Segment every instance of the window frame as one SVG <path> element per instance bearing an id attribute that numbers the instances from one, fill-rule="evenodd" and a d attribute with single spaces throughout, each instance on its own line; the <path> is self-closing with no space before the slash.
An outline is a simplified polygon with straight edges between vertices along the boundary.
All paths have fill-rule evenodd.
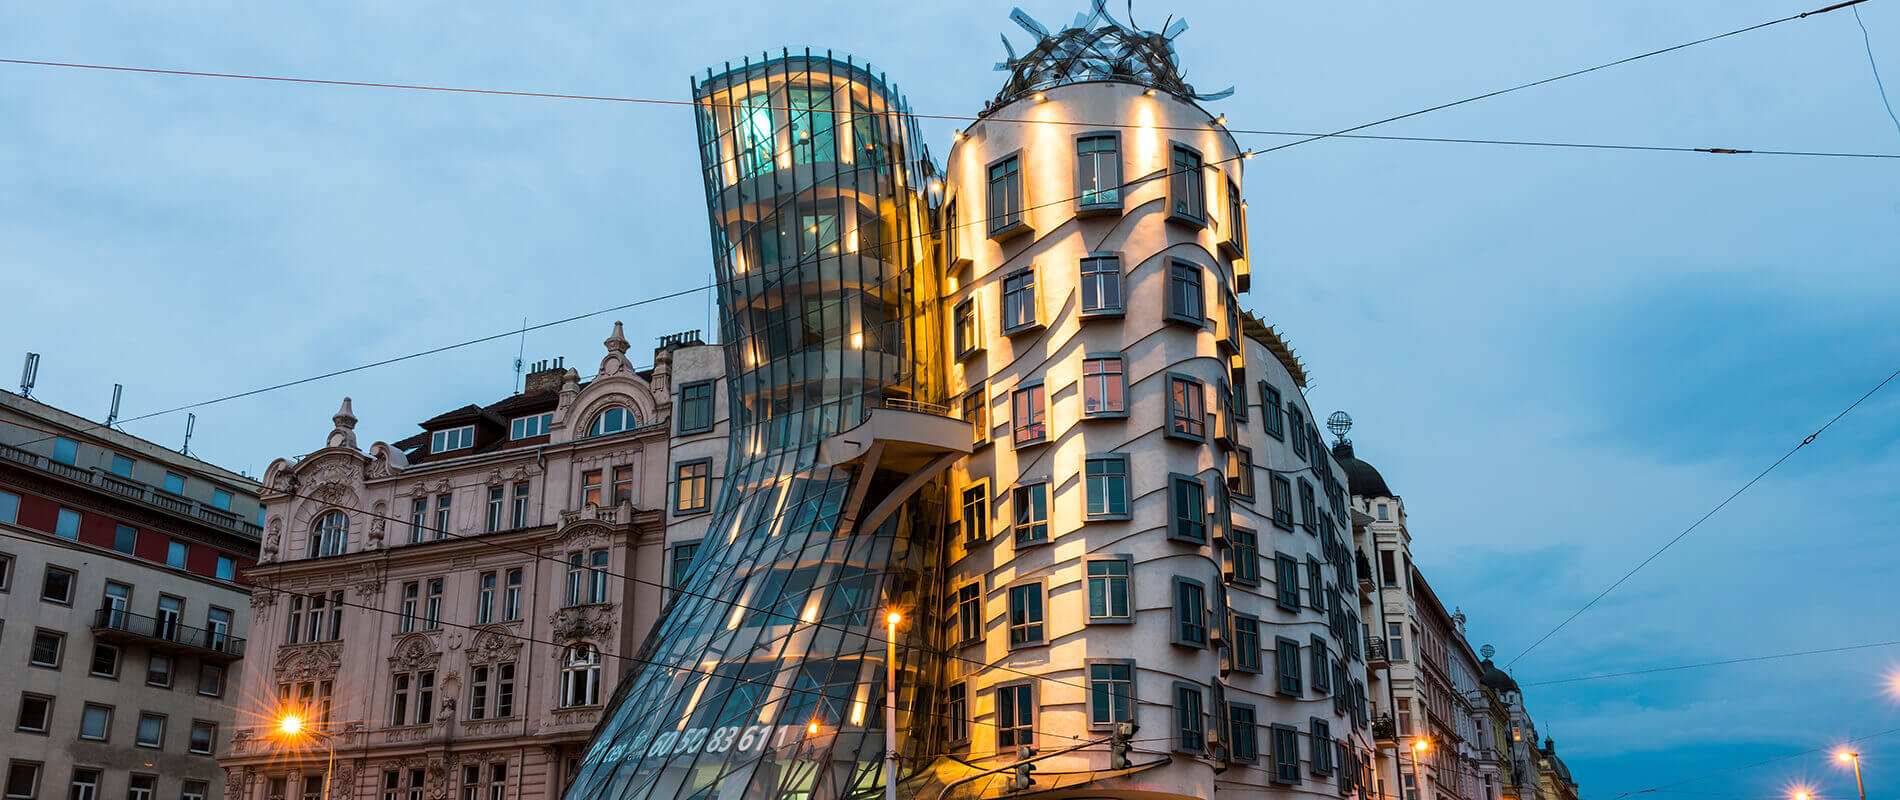
<path id="1" fill-rule="evenodd" d="M 1010 271 L 1003 276 L 999 284 L 1001 332 L 1006 336 L 1012 336 L 1039 331 L 1044 327 L 1040 298 L 1040 278 L 1037 266 L 1032 264 Z M 1026 320 L 1010 320 L 1010 312 L 1021 309 L 1029 315 Z M 1026 278 L 1027 283 L 1012 288 L 1012 283 Z M 1026 308 L 1019 305 L 1023 301 L 1020 295 L 1027 293 Z"/>
<path id="2" fill-rule="evenodd" d="M 1209 168 L 1201 149 L 1170 139 L 1168 149 L 1167 220 L 1197 228 L 1205 228 L 1208 223 L 1207 177 L 1204 173 Z M 1192 169 L 1186 169 L 1176 165 L 1182 153 L 1192 157 Z M 1180 206 L 1182 201 L 1192 198 L 1192 207 L 1184 211 Z"/>
<path id="3" fill-rule="evenodd" d="M 1276 670 L 1274 688 L 1278 695 L 1302 699 L 1305 695 L 1305 685 L 1301 647 L 1299 641 L 1283 636 L 1276 636 L 1274 649 Z"/>
<path id="4" fill-rule="evenodd" d="M 44 628 L 35 628 L 28 649 L 28 666 L 58 671 L 62 668 L 65 652 L 66 636 L 65 632 Z M 53 656 L 50 663 L 43 662 L 38 660 L 39 644 L 42 636 L 49 637 L 53 644 Z"/>
<path id="5" fill-rule="evenodd" d="M 1270 776 L 1273 783 L 1288 785 L 1297 785 L 1301 784 L 1299 749 L 1300 730 L 1294 726 L 1276 723 L 1269 725 L 1271 733 L 1270 738 L 1274 762 Z M 1288 743 L 1291 747 L 1284 747 Z"/>
<path id="6" fill-rule="evenodd" d="M 974 381 L 966 392 L 960 396 L 958 410 L 964 420 L 971 425 L 973 437 L 972 442 L 973 450 L 987 445 L 991 442 L 992 430 L 992 423 L 990 419 L 990 402 L 987 392 L 987 384 L 983 381 Z"/>
<path id="7" fill-rule="evenodd" d="M 1259 739 L 1258 735 L 1260 724 L 1258 710 L 1253 703 L 1228 702 L 1229 752 L 1233 762 L 1252 765 L 1258 764 L 1260 759 Z M 1242 722 L 1235 718 L 1235 711 L 1244 711 L 1248 717 L 1245 727 L 1244 739 L 1247 743 L 1247 753 L 1243 755 L 1239 746 L 1243 736 L 1239 729 Z"/>
<path id="8" fill-rule="evenodd" d="M 1170 473 L 1168 477 L 1167 501 L 1168 505 L 1168 516 L 1167 539 L 1198 545 L 1207 545 L 1209 525 L 1207 507 L 1207 492 L 1205 483 L 1195 476 L 1182 473 Z M 1181 508 L 1185 500 L 1180 495 L 1180 486 L 1193 485 L 1199 502 L 1198 507 L 1190 509 Z M 1182 515 L 1190 510 L 1196 514 L 1191 520 Z M 1193 526 L 1191 530 L 1183 530 L 1183 523 Z"/>
<path id="9" fill-rule="evenodd" d="M 679 389 L 678 434 L 690 434 L 711 431 L 716 425 L 716 379 L 707 379 L 681 384 Z M 688 392 L 704 390 L 704 420 L 698 424 L 689 424 L 688 411 L 696 403 L 701 402 L 702 398 L 688 397 Z"/>
<path id="10" fill-rule="evenodd" d="M 1196 649 L 1207 649 L 1211 643 L 1212 626 L 1207 604 L 1209 599 L 1207 584 L 1200 580 L 1176 574 L 1171 580 L 1170 607 L 1174 620 L 1171 643 L 1175 645 Z M 1184 591 L 1191 588 L 1196 596 L 1196 604 L 1191 608 L 1183 607 Z M 1194 627 L 1198 627 L 1198 641 L 1193 637 Z"/>
<path id="11" fill-rule="evenodd" d="M 1231 583 L 1238 585 L 1257 588 L 1261 584 L 1259 537 L 1258 529 L 1242 526 L 1231 526 L 1229 530 L 1230 556 L 1233 567 Z M 1248 541 L 1242 543 L 1243 537 Z"/>
<path id="12" fill-rule="evenodd" d="M 39 597 L 40 601 L 69 607 L 73 606 L 73 598 L 75 594 L 78 575 L 77 571 L 48 563 L 44 566 L 42 577 L 42 585 Z M 63 574 L 66 578 L 66 590 L 63 598 L 49 597 L 47 593 L 47 578 L 54 573 Z"/>
<path id="13" fill-rule="evenodd" d="M 1234 655 L 1232 662 L 1234 671 L 1252 675 L 1261 675 L 1264 669 L 1262 630 L 1264 622 L 1258 615 L 1232 611 L 1232 617 L 1235 623 L 1231 651 Z M 1244 620 L 1253 623 L 1251 635 L 1252 647 L 1243 649 L 1241 645 L 1244 638 L 1241 633 L 1243 626 L 1239 623 Z M 1251 662 L 1244 662 L 1240 657 L 1240 653 L 1251 651 Z"/>
<path id="14" fill-rule="evenodd" d="M 674 463 L 674 493 L 673 512 L 674 516 L 697 515 L 711 510 L 712 490 L 712 458 L 704 457 Z M 682 471 L 703 466 L 705 474 L 693 476 L 691 480 L 702 485 L 704 490 L 697 495 L 698 505 L 687 507 L 682 504 L 685 497 L 683 491 L 688 479 L 682 475 Z"/>
<path id="15" fill-rule="evenodd" d="M 1139 669 L 1135 659 L 1119 658 L 1089 658 L 1084 660 L 1084 670 L 1086 689 L 1084 704 L 1088 722 L 1087 727 L 1092 730 L 1111 730 L 1123 722 L 1138 725 L 1140 703 L 1137 688 Z M 1127 719 L 1113 719 L 1117 710 L 1114 684 L 1123 683 L 1111 677 L 1099 680 L 1112 686 L 1107 689 L 1109 720 L 1097 720 L 1095 713 L 1095 700 L 1098 692 L 1095 671 L 1097 666 L 1106 667 L 1126 667 L 1128 671 L 1126 685 Z"/>
<path id="16" fill-rule="evenodd" d="M 431 440 L 430 455 L 438 454 L 474 448 L 474 424 L 469 424 L 455 427 L 431 431 Z"/>
<path id="17" fill-rule="evenodd" d="M 1082 474 L 1083 484 L 1083 516 L 1086 521 L 1101 521 L 1128 520 L 1132 518 L 1131 483 L 1129 473 L 1130 457 L 1124 453 L 1106 453 L 1085 456 Z M 1120 472 L 1095 475 L 1090 471 L 1097 464 L 1120 464 Z M 1113 494 L 1111 486 L 1117 482 L 1120 486 L 1120 511 L 1114 510 L 1110 501 Z M 1102 485 L 1101 491 L 1108 496 L 1102 497 L 1102 511 L 1095 511 L 1098 477 Z"/>
<path id="18" fill-rule="evenodd" d="M 1277 440 L 1285 441 L 1285 423 L 1283 397 L 1279 389 L 1269 381 L 1263 379 L 1258 382 L 1262 410 L 1263 428 L 1268 435 Z"/>
<path id="19" fill-rule="evenodd" d="M 957 636 L 954 646 L 960 648 L 983 642 L 987 628 L 986 598 L 982 580 L 978 579 L 961 584 L 952 593 L 956 623 L 955 632 Z"/>
<path id="20" fill-rule="evenodd" d="M 1077 260 L 1077 275 L 1078 315 L 1084 319 L 1103 317 L 1122 317 L 1127 313 L 1126 282 L 1119 252 L 1089 251 Z M 1091 308 L 1087 303 L 1087 294 L 1084 287 L 1089 286 L 1093 276 L 1112 276 L 1112 283 L 1116 297 L 1113 305 L 1101 304 Z M 1098 304 L 1103 293 L 1100 287 L 1109 283 L 1110 279 L 1094 277 Z M 1090 265 L 1099 267 L 1105 264 L 1112 265 L 1114 270 L 1098 269 L 1090 270 Z"/>
<path id="21" fill-rule="evenodd" d="M 1045 382 L 1042 378 L 1017 384 L 1010 392 L 1010 416 L 1012 432 L 1011 442 L 1013 448 L 1033 447 L 1047 444 L 1052 441 L 1049 405 Z M 1019 418 L 1018 398 L 1029 393 L 1040 407 L 1040 422 L 1025 425 Z M 1024 438 L 1023 431 L 1032 429 L 1040 425 L 1040 433 L 1034 438 Z"/>
<path id="22" fill-rule="evenodd" d="M 1207 439 L 1207 416 L 1206 385 L 1196 376 L 1175 372 L 1166 372 L 1167 392 L 1165 399 L 1167 415 L 1164 425 L 1164 437 L 1197 443 L 1205 443 Z M 1184 387 L 1180 405 L 1176 401 L 1176 386 Z M 1198 408 L 1187 407 L 1190 402 Z"/>
<path id="23" fill-rule="evenodd" d="M 1005 588 L 1006 610 L 1005 614 L 1008 650 L 1045 646 L 1049 643 L 1049 630 L 1050 620 L 1048 612 L 1046 579 L 1037 578 L 1012 583 Z M 1024 595 L 1036 597 L 1035 620 L 1017 621 L 1015 600 L 1018 591 L 1031 590 Z M 1035 630 L 1035 638 L 1026 638 L 1030 628 Z M 1018 628 L 1023 630 L 1024 639 L 1018 639 Z"/>
<path id="24" fill-rule="evenodd" d="M 1029 231 L 1031 227 L 1027 219 L 1028 205 L 1028 184 L 1023 150 L 1019 149 L 1002 155 L 986 164 L 983 171 L 986 229 L 987 238 L 1000 242 Z M 1014 170 L 1014 187 L 1002 211 L 998 210 L 996 169 L 1010 164 Z"/>
<path id="25" fill-rule="evenodd" d="M 966 548 L 988 542 L 992 534 L 993 524 L 991 519 L 994 509 L 989 489 L 990 483 L 988 478 L 978 478 L 965 486 L 959 496 L 959 511 L 958 524 L 963 527 L 961 538 Z M 972 537 L 970 512 L 973 492 L 979 493 L 980 513 L 975 519 L 980 520 L 983 528 L 980 536 Z"/>
<path id="26" fill-rule="evenodd" d="M 1136 588 L 1133 578 L 1133 556 L 1129 554 L 1092 554 L 1084 557 L 1084 589 L 1085 617 L 1087 625 L 1130 625 L 1134 623 L 1137 609 L 1135 596 Z M 1098 563 L 1120 564 L 1123 568 L 1121 574 L 1094 574 L 1091 567 Z M 1103 586 L 1103 615 L 1095 614 L 1095 586 L 1099 580 Z M 1121 600 L 1125 613 L 1118 616 L 1113 614 L 1114 606 L 1114 590 L 1119 580 Z"/>
<path id="27" fill-rule="evenodd" d="M 1271 521 L 1275 527 L 1289 532 L 1294 530 L 1292 488 L 1292 481 L 1284 474 L 1270 473 L 1269 482 Z"/>
<path id="28" fill-rule="evenodd" d="M 999 749 L 1021 746 L 1034 746 L 1036 723 L 1039 716 L 1037 703 L 1038 694 L 1035 680 L 1014 680 L 995 684 L 991 689 L 995 716 L 994 726 Z M 1005 691 L 1011 693 L 1011 710 L 1020 712 L 1026 710 L 1026 714 L 1011 714 L 1009 719 L 1005 719 L 1003 709 Z M 1014 696 L 1018 693 L 1027 693 L 1027 702 Z M 1026 732 L 1026 741 L 1022 737 L 1019 728 Z M 1026 717 L 1026 724 L 1019 722 Z"/>
<path id="29" fill-rule="evenodd" d="M 551 432 L 553 412 L 540 412 L 510 419 L 510 440 L 519 440 L 536 436 L 547 435 Z"/>
<path id="30" fill-rule="evenodd" d="M 38 796 L 45 771 L 44 762 L 21 759 L 9 759 L 5 784 L 0 786 L 0 791 L 4 791 L 5 800 L 34 800 Z M 17 793 L 12 791 L 14 772 L 22 768 L 30 770 L 30 786 L 26 793 Z"/>
<path id="31" fill-rule="evenodd" d="M 1085 353 L 1080 364 L 1080 394 L 1083 420 L 1114 419 L 1124 419 L 1129 416 L 1128 403 L 1127 359 L 1121 351 Z M 1089 372 L 1091 362 L 1114 362 L 1115 367 L 1112 372 L 1108 371 Z M 1099 385 L 1102 395 L 1099 409 L 1090 409 L 1091 395 Z M 1109 409 L 1110 380 L 1107 376 L 1112 376 L 1115 386 L 1114 392 L 1118 407 Z"/>
<path id="32" fill-rule="evenodd" d="M 1169 706 L 1172 711 L 1174 733 L 1170 738 L 1172 750 L 1202 757 L 1206 755 L 1208 742 L 1206 689 L 1195 683 L 1177 680 L 1173 682 Z M 1184 724 L 1189 713 L 1195 715 L 1193 731 Z M 1183 699 L 1193 697 L 1195 707 L 1191 710 L 1184 708 Z M 1186 736 L 1191 733 L 1199 738 L 1199 742 L 1189 742 Z"/>
<path id="33" fill-rule="evenodd" d="M 1031 479 L 1022 481 L 1012 487 L 1010 492 L 1011 524 L 1010 528 L 1012 545 L 1017 548 L 1030 547 L 1049 544 L 1053 540 L 1051 504 L 1051 482 L 1046 479 Z M 1041 519 L 1024 519 L 1025 505 L 1033 506 L 1038 493 L 1040 495 Z M 1025 529 L 1031 531 L 1040 530 L 1040 537 L 1025 538 Z"/>
<path id="34" fill-rule="evenodd" d="M 952 344 L 956 360 L 964 361 L 984 351 L 982 318 L 980 314 L 979 296 L 974 292 L 953 306 L 952 321 Z"/>
<path id="35" fill-rule="evenodd" d="M 1275 593 L 1276 604 L 1283 610 L 1297 613 L 1301 608 L 1299 600 L 1300 585 L 1299 562 L 1290 555 L 1283 552 L 1276 552 L 1274 557 L 1276 566 Z"/>
<path id="36" fill-rule="evenodd" d="M 134 746 L 143 749 L 163 749 L 166 732 L 168 725 L 168 715 L 155 713 L 147 711 L 141 711 L 135 731 Z M 145 742 L 144 737 L 145 724 L 149 720 L 157 721 L 158 729 L 156 740 L 149 744 Z"/>
<path id="37" fill-rule="evenodd" d="M 1204 328 L 1207 323 L 1207 268 L 1192 260 L 1178 257 L 1169 257 L 1166 261 L 1166 292 L 1164 298 L 1164 321 L 1194 328 Z M 1189 286 L 1192 291 L 1191 295 L 1184 290 L 1177 299 L 1176 282 Z M 1182 303 L 1190 302 L 1194 304 L 1192 309 L 1180 307 Z M 1191 271 L 1192 281 L 1184 279 Z M 1187 272 L 1177 273 L 1178 268 Z"/>
<path id="38" fill-rule="evenodd" d="M 87 702 L 82 705 L 82 713 L 77 738 L 85 741 L 102 742 L 109 742 L 112 730 L 112 723 L 115 710 L 114 706 L 102 703 Z M 87 736 L 87 716 L 94 711 L 102 712 L 104 716 L 103 731 L 97 736 Z"/>
<path id="39" fill-rule="evenodd" d="M 1127 186 L 1123 177 L 1125 169 L 1120 131 L 1111 129 L 1080 131 L 1072 136 L 1073 167 L 1075 176 L 1076 208 L 1075 216 L 1117 213 L 1123 209 Z M 1114 171 L 1112 188 L 1104 189 L 1099 186 L 1093 190 L 1085 188 L 1082 164 L 1083 152 L 1081 148 L 1085 140 L 1104 140 L 1109 140 L 1108 160 L 1113 166 Z M 1090 160 L 1098 163 L 1103 160 L 1098 154 L 1105 151 L 1094 150 L 1089 153 L 1095 157 Z M 1094 176 L 1100 184 L 1101 170 L 1097 168 Z M 1112 199 L 1100 199 L 1101 194 L 1113 194 Z M 1096 199 L 1090 200 L 1091 195 L 1095 195 Z"/>

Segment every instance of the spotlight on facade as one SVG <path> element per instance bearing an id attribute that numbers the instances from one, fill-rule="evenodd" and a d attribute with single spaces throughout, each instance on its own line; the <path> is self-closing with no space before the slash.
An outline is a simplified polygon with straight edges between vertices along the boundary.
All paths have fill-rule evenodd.
<path id="1" fill-rule="evenodd" d="M 1249 150 L 1243 153 L 1242 156 L 1243 160 L 1251 160 L 1254 156 L 1253 151 Z"/>
<path id="2" fill-rule="evenodd" d="M 807 725 L 807 731 L 809 735 L 818 735 L 820 732 L 820 725 L 818 721 L 814 719 Z"/>
<path id="3" fill-rule="evenodd" d="M 1035 101 L 1039 103 L 1044 102 L 1047 100 L 1046 94 L 1042 92 L 1036 92 L 1033 97 Z"/>
<path id="4" fill-rule="evenodd" d="M 1226 119 L 1223 113 L 1223 115 L 1218 116 L 1213 120 L 1213 124 L 1220 126 L 1224 126 L 1226 123 Z"/>
<path id="5" fill-rule="evenodd" d="M 964 133 L 960 130 L 953 130 L 953 141 L 961 141 L 964 137 Z"/>
<path id="6" fill-rule="evenodd" d="M 1153 97 L 1157 95 L 1157 90 L 1153 88 L 1149 88 L 1144 91 L 1144 96 Z"/>

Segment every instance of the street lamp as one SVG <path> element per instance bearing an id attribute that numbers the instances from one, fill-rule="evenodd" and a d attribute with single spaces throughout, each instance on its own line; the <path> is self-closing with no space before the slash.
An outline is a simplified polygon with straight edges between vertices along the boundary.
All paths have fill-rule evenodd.
<path id="1" fill-rule="evenodd" d="M 897 626 L 903 620 L 900 612 L 892 611 L 887 615 L 887 690 L 885 722 L 885 800 L 897 800 L 897 779 L 896 775 L 898 755 L 896 737 L 897 690 L 896 639 Z"/>
<path id="2" fill-rule="evenodd" d="M 1428 738 L 1420 737 L 1409 747 L 1413 752 L 1413 775 L 1415 782 L 1413 789 L 1416 797 L 1423 797 L 1423 783 L 1422 770 L 1420 764 L 1420 757 L 1431 747 Z M 1403 764 L 1401 759 L 1399 766 L 1402 780 L 1402 768 Z M 1402 798 L 1402 800 L 1413 800 L 1413 798 Z M 1401 786 L 1401 794 L 1405 791 Z"/>
<path id="3" fill-rule="evenodd" d="M 1860 754 L 1856 752 L 1843 750 L 1836 754 L 1839 761 L 1846 762 L 1852 761 L 1860 800 L 1866 800 L 1864 785 L 1861 774 L 1860 763 Z"/>
<path id="4" fill-rule="evenodd" d="M 326 747 L 326 767 L 324 775 L 323 792 L 323 800 L 328 800 L 331 790 L 331 781 L 334 763 L 334 737 L 323 731 L 312 728 L 301 714 L 294 712 L 289 712 L 280 717 L 275 726 L 278 734 L 287 742 L 302 737 L 307 737 L 322 741 Z"/>

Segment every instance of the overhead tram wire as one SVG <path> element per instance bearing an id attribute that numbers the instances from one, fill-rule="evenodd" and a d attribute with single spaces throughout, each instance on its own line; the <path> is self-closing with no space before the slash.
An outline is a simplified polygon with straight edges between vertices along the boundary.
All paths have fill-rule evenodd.
<path id="1" fill-rule="evenodd" d="M 1669 790 L 1683 785 L 1746 770 L 1819 752 L 1832 750 L 1842 745 L 1856 743 L 1900 733 L 1900 726 L 1874 733 L 1846 739 L 1830 744 L 1757 761 L 1661 785 L 1628 791 L 1596 800 L 1620 800 L 1637 795 L 1653 793 L 1674 793 Z"/>
<path id="2" fill-rule="evenodd" d="M 1894 640 L 1828 648 L 1710 661 L 1697 663 L 1650 668 L 1620 672 L 1589 675 L 1569 678 L 1520 683 L 1524 687 L 1541 686 L 1626 677 L 1718 666 L 1851 651 L 1900 645 L 1900 640 Z"/>
<path id="3" fill-rule="evenodd" d="M 1232 135 L 1294 136 L 1304 138 L 1258 151 L 1267 153 L 1329 138 L 1500 145 L 1504 146 L 1574 148 L 1663 152 L 1698 152 L 1708 154 L 1900 159 L 1900 154 L 1852 153 L 1752 149 L 1732 147 L 1696 147 L 1625 145 L 1498 139 L 1366 135 L 1357 131 L 1562 80 L 1780 24 L 1857 5 L 1868 0 L 1847 1 L 1605 63 L 1326 133 L 1225 128 Z M 0 62 L 19 65 L 164 75 L 266 81 L 352 87 L 673 106 L 703 106 L 732 109 L 739 108 L 811 113 L 810 109 L 750 103 L 718 103 L 671 99 L 506 90 L 309 78 L 2 58 Z M 1135 123 L 1050 120 L 1010 117 L 928 114 L 900 111 L 872 112 L 881 117 L 964 122 L 987 121 L 1032 124 L 1054 124 L 1095 128 L 1141 129 L 1163 131 L 1203 131 L 1205 126 L 1144 125 Z"/>
<path id="4" fill-rule="evenodd" d="M 1535 649 L 1684 538 L 1800 450 L 1813 442 L 1823 433 L 1890 382 L 1900 375 L 1898 368 L 1815 431 L 1796 444 L 1763 470 L 1674 537 L 1627 572 L 1504 665 L 1507 668 Z"/>
<path id="5" fill-rule="evenodd" d="M 768 680 L 745 678 L 737 674 L 725 675 L 710 670 L 696 669 L 690 666 L 667 664 L 638 657 L 613 653 L 596 647 L 594 651 L 604 658 L 618 658 L 633 664 L 642 664 L 682 672 L 704 675 L 710 678 L 728 678 L 737 683 L 746 683 L 795 694 L 816 695 L 820 703 L 827 699 L 823 687 L 804 689 L 793 686 L 784 686 Z M 497 625 L 474 625 L 439 619 L 434 624 L 479 633 L 488 633 L 524 642 L 547 645 L 563 651 L 572 645 L 513 632 Z M 391 616 L 406 617 L 401 611 L 330 598 L 326 600 L 329 604 L 369 611 Z M 263 584 L 251 584 L 249 589 L 284 597 L 303 597 L 299 593 Z M 36 539 L 0 529 L 0 538 L 10 538 L 21 542 L 36 543 Z M 1084 737 L 1039 732 L 1039 734 L 1080 742 L 1090 740 Z M 972 719 L 961 720 L 968 724 L 1002 728 L 1000 724 Z M 826 727 L 837 727 L 838 720 L 826 720 L 820 723 Z M 923 715 L 941 720 L 945 715 L 924 711 Z M 413 633 L 419 634 L 428 632 L 418 628 Z"/>

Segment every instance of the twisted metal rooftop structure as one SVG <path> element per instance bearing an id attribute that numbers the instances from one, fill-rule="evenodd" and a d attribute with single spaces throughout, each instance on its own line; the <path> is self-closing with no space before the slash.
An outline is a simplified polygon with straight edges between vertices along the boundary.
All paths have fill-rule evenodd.
<path id="1" fill-rule="evenodd" d="M 1116 80 L 1146 85 L 1186 99 L 1208 101 L 1230 97 L 1234 88 L 1206 94 L 1199 93 L 1184 79 L 1173 40 L 1189 27 L 1184 19 L 1171 19 L 1160 32 L 1146 31 L 1132 24 L 1123 24 L 1106 11 L 1106 0 L 1092 0 L 1091 13 L 1077 15 L 1071 27 L 1053 33 L 1017 7 L 1009 17 L 1037 39 L 1035 45 L 1019 57 L 1006 36 L 1001 37 L 1009 58 L 995 67 L 1011 75 L 985 112 L 1057 85 L 1096 80 Z"/>

